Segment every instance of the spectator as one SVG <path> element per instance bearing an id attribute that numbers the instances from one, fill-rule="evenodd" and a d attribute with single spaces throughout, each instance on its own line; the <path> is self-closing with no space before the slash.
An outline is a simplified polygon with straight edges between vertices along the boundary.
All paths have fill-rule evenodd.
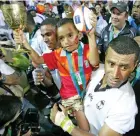
<path id="1" fill-rule="evenodd" d="M 101 33 L 101 32 L 103 29 L 104 28 L 107 26 L 107 22 L 103 19 L 103 17 L 101 13 L 101 10 L 102 8 L 100 4 L 96 4 L 95 7 L 95 8 L 97 15 L 97 19 L 96 32 L 99 37 L 100 37 Z"/>
<path id="2" fill-rule="evenodd" d="M 73 9 L 70 4 L 66 3 L 65 2 L 63 6 L 64 8 L 64 12 L 62 14 L 62 18 L 73 18 L 74 13 Z"/>
<path id="3" fill-rule="evenodd" d="M 49 3 L 45 3 L 44 5 L 45 9 L 45 13 L 44 11 L 43 15 L 48 18 L 53 17 L 55 17 L 56 16 L 54 12 L 52 12 L 51 4 Z"/>
<path id="4" fill-rule="evenodd" d="M 101 36 L 98 43 L 99 48 L 101 53 L 100 56 L 101 61 L 103 61 L 104 63 L 105 54 L 106 48 L 107 50 L 108 43 L 118 36 L 120 35 L 124 35 L 132 38 L 136 36 L 136 32 L 132 27 L 131 29 L 131 25 L 130 27 L 127 21 L 126 21 L 128 17 L 128 8 L 126 3 L 122 2 L 117 2 L 119 3 L 114 3 L 111 8 L 110 11 L 111 9 L 111 24 L 107 25 L 103 30 L 101 33 Z"/>
<path id="5" fill-rule="evenodd" d="M 42 15 L 38 13 L 36 13 L 36 7 L 32 6 L 31 6 L 29 7 L 28 8 L 28 12 L 26 13 L 31 13 L 31 14 L 33 17 L 36 24 L 41 24 L 44 19 L 45 21 L 45 17 Z"/>

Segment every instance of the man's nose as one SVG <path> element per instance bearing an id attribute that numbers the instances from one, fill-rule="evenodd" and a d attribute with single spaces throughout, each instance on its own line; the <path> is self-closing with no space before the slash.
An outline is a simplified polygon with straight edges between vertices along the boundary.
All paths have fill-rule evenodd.
<path id="1" fill-rule="evenodd" d="M 113 18 L 117 18 L 117 15 L 115 14 L 112 15 Z"/>
<path id="2" fill-rule="evenodd" d="M 48 42 L 49 40 L 50 39 L 46 36 L 43 37 L 44 42 Z"/>
<path id="3" fill-rule="evenodd" d="M 113 73 L 113 77 L 118 79 L 119 77 L 120 79 L 120 69 L 117 65 L 114 69 Z"/>

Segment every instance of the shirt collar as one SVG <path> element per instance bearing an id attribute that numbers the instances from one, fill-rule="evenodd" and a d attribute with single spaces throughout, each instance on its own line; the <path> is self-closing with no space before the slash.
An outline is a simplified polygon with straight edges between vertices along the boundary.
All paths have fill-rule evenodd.
<path id="1" fill-rule="evenodd" d="M 62 48 L 60 56 L 63 57 L 61 56 L 66 56 L 66 51 L 63 49 Z M 84 47 L 84 45 L 81 41 L 80 43 L 82 47 L 83 49 Z M 78 49 L 77 49 L 73 51 L 73 52 L 71 53 L 78 52 Z"/>
<path id="2" fill-rule="evenodd" d="M 109 31 L 113 31 L 113 25 L 111 24 L 109 28 Z M 125 28 L 126 24 L 125 24 L 119 32 L 119 33 Z"/>

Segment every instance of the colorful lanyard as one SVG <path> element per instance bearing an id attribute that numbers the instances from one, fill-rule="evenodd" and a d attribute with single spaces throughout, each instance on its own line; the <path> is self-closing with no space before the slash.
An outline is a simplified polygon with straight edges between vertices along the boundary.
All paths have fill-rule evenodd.
<path id="1" fill-rule="evenodd" d="M 76 87 L 77 92 L 81 98 L 83 98 L 85 94 L 86 84 L 86 82 L 83 65 L 83 49 L 81 45 L 81 44 L 80 42 L 78 49 L 78 68 L 81 80 L 82 80 L 83 90 L 82 92 L 80 88 L 77 80 L 76 77 L 72 63 L 72 60 L 71 53 L 70 53 L 66 51 L 66 55 L 68 60 L 69 70 L 70 68 L 70 74 L 75 87 Z"/>

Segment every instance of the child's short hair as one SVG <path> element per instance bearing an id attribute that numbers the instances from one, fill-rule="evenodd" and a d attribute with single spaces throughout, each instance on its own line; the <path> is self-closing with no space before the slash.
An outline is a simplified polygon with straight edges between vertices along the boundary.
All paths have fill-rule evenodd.
<path id="1" fill-rule="evenodd" d="M 57 28 L 58 28 L 68 23 L 69 23 L 73 24 L 74 28 L 78 31 L 74 24 L 73 19 L 69 18 L 64 18 L 60 19 L 60 20 L 57 24 Z"/>

